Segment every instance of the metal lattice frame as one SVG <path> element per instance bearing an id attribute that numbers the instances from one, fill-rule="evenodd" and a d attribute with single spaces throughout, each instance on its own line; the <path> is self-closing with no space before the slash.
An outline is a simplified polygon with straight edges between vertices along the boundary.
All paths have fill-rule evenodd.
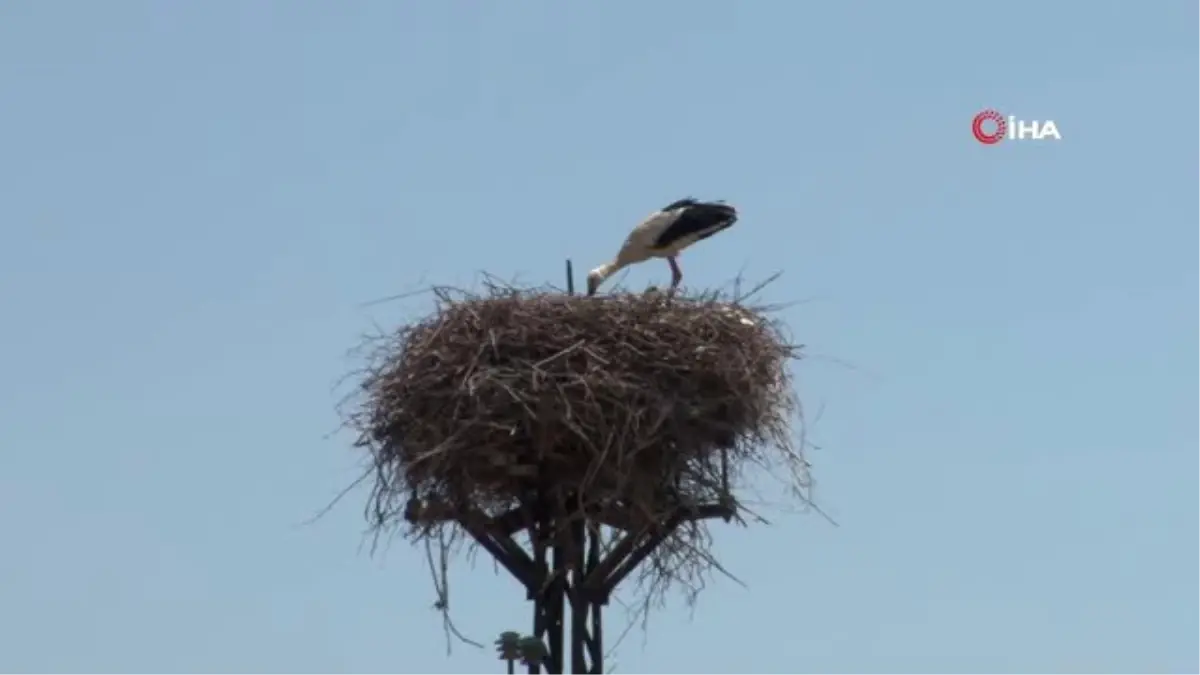
<path id="1" fill-rule="evenodd" d="M 551 507 L 553 503 L 537 496 L 494 519 L 474 511 L 456 519 L 472 538 L 526 588 L 526 596 L 534 605 L 533 636 L 547 646 L 545 662 L 530 664 L 528 673 L 603 673 L 602 611 L 619 584 L 648 556 L 684 522 L 718 517 L 728 521 L 734 515 L 731 506 L 716 504 L 676 509 L 661 521 L 636 528 L 623 527 L 616 512 L 588 517 L 581 513 L 568 518 Z M 602 552 L 601 528 L 605 524 L 619 532 L 607 553 Z M 435 506 L 424 506 L 411 514 L 412 519 L 428 523 Z M 570 614 L 570 669 L 566 667 L 567 610 Z M 530 551 L 516 542 L 516 536 L 527 532 L 531 543 Z"/>

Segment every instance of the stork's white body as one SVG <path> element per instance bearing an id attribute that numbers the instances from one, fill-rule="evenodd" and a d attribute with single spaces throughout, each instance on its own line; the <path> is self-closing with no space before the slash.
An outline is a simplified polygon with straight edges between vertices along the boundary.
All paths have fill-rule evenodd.
<path id="1" fill-rule="evenodd" d="M 695 243 L 733 225 L 737 220 L 737 213 L 734 207 L 718 202 L 706 203 L 690 199 L 683 199 L 653 213 L 636 226 L 629 235 L 613 260 L 592 270 L 588 278 L 588 295 L 594 294 L 600 284 L 621 269 L 654 258 L 666 258 L 672 271 L 672 292 L 683 278 L 675 258 L 681 251 Z"/>

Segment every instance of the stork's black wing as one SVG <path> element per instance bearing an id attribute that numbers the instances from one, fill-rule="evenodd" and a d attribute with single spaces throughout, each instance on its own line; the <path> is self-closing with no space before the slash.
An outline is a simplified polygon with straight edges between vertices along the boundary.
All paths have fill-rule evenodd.
<path id="1" fill-rule="evenodd" d="M 662 212 L 667 212 L 686 207 L 696 206 L 700 203 L 695 199 L 691 197 L 687 197 L 675 201 L 661 209 Z"/>
<path id="2" fill-rule="evenodd" d="M 693 203 L 682 208 L 673 222 L 661 232 L 654 242 L 655 248 L 665 248 L 685 238 L 690 238 L 699 241 L 733 225 L 737 219 L 736 210 L 731 206 L 719 203 Z"/>

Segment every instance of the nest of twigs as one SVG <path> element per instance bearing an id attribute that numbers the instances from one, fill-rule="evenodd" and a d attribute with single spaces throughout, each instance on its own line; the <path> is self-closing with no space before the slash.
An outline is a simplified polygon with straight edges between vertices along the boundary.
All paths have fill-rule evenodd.
<path id="1" fill-rule="evenodd" d="M 584 516 L 631 530 L 663 521 L 671 508 L 721 503 L 735 515 L 740 508 L 733 489 L 748 466 L 787 467 L 793 488 L 807 488 L 807 467 L 792 426 L 799 416 L 787 365 L 800 354 L 777 322 L 736 295 L 717 292 L 670 297 L 654 292 L 581 297 L 546 288 L 526 289 L 488 282 L 480 293 L 435 288 L 436 306 L 431 314 L 373 342 L 373 356 L 349 420 L 373 465 L 375 480 L 369 516 L 377 528 L 406 522 L 415 539 L 455 532 L 464 517 L 494 517 L 539 496 L 550 501 L 562 521 Z M 711 564 L 703 524 L 679 529 L 650 559 L 647 569 L 660 590 L 674 580 L 692 581 Z M 413 513 L 412 504 L 437 505 L 423 517 Z"/>

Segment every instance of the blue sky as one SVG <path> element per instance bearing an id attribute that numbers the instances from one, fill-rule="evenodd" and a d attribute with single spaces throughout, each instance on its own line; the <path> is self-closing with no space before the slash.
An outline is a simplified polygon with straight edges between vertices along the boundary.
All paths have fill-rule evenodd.
<path id="1" fill-rule="evenodd" d="M 564 257 L 585 269 L 606 260 L 638 217 L 682 195 L 728 199 L 742 209 L 740 225 L 683 255 L 686 283 L 703 286 L 785 270 L 766 299 L 800 302 L 783 316 L 814 357 L 797 368 L 797 389 L 810 411 L 819 502 L 841 525 L 810 515 L 774 512 L 774 526 L 719 530 L 716 551 L 749 588 L 718 579 L 691 615 L 677 600 L 615 651 L 619 672 L 1197 671 L 1197 612 L 1197 5 L 1193 2 L 740 2 L 320 2 L 6 1 L 0 8 L 0 483 L 0 668 L 12 671 L 286 671 L 501 672 L 492 654 L 459 646 L 448 658 L 423 557 L 399 542 L 372 558 L 362 548 L 361 491 L 314 525 L 302 525 L 355 476 L 359 459 L 337 429 L 335 382 L 357 363 L 345 354 L 374 321 L 390 326 L 429 309 L 424 298 L 362 308 L 365 302 L 434 282 L 470 284 L 481 269 L 534 283 L 560 281 Z M 480 641 L 530 622 L 521 591 L 486 564 L 456 566 L 451 596 L 460 629 Z M 989 106 L 1023 119 L 1055 119 L 1064 140 L 980 146 L 969 133 L 972 115 Z M 666 264 L 633 269 L 625 283 L 666 282 Z M 607 633 L 615 638 L 625 617 L 614 608 Z"/>

